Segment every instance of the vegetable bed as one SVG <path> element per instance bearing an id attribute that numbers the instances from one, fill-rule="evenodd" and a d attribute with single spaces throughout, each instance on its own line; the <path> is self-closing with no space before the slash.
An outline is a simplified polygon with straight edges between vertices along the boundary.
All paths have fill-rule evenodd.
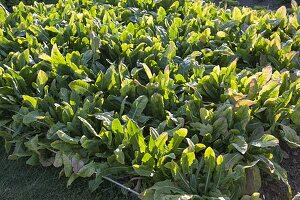
<path id="1" fill-rule="evenodd" d="M 281 6 L 277 11 L 259 10 L 235 7 L 227 10 L 203 1 L 150 1 L 125 1 L 59 0 L 57 4 L 35 3 L 31 6 L 25 6 L 22 2 L 9 13 L 4 7 L 0 8 L 0 136 L 5 140 L 4 147 L 11 160 L 26 158 L 29 165 L 55 166 L 61 170 L 59 175 L 68 177 L 67 187 L 77 179 L 88 178 L 89 188 L 94 191 L 107 180 L 144 199 L 259 199 L 262 185 L 271 179 L 284 183 L 287 189 L 283 198 L 291 199 L 294 194 L 288 180 L 288 175 L 281 162 L 292 149 L 300 148 L 300 72 L 299 48 L 300 44 L 300 8 L 294 0 L 291 11 Z"/>

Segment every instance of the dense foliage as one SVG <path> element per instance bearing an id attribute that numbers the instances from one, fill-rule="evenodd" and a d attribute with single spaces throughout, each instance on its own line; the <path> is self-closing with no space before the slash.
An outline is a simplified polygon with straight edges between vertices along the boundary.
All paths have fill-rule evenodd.
<path id="1" fill-rule="evenodd" d="M 293 2 L 293 12 L 288 14 L 284 6 L 274 12 L 253 10 L 249 8 L 235 8 L 225 10 L 209 3 L 183 0 L 143 1 L 122 0 L 118 1 L 60 0 L 55 6 L 36 3 L 32 6 L 25 6 L 22 2 L 10 13 L 0 7 L 0 134 L 5 140 L 5 146 L 11 160 L 28 156 L 27 164 L 62 167 L 61 175 L 69 177 L 68 186 L 79 177 L 91 177 L 90 188 L 94 191 L 103 181 L 103 177 L 109 177 L 141 192 L 140 198 L 146 199 L 238 199 L 247 194 L 243 199 L 258 199 L 262 171 L 282 181 L 287 185 L 291 194 L 286 172 L 279 164 L 283 157 L 279 142 L 294 148 L 300 147 L 300 99 L 299 59 L 300 39 L 300 8 Z"/>

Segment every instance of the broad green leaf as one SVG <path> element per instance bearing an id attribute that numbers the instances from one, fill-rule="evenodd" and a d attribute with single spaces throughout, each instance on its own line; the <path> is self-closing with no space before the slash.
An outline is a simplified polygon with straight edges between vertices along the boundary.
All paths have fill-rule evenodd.
<path id="1" fill-rule="evenodd" d="M 82 80 L 75 80 L 69 83 L 69 87 L 74 91 L 78 93 L 83 95 L 87 93 L 90 93 L 90 84 Z"/>
<path id="2" fill-rule="evenodd" d="M 4 138 L 5 139 L 11 139 L 12 137 L 12 135 L 6 131 L 0 131 L 0 137 Z"/>
<path id="3" fill-rule="evenodd" d="M 234 127 L 239 130 L 243 132 L 246 130 L 246 127 L 249 122 L 251 117 L 250 114 L 250 110 L 248 106 L 242 106 L 238 108 L 234 114 L 234 120 L 235 122 Z"/>
<path id="4" fill-rule="evenodd" d="M 174 133 L 171 140 L 170 141 L 168 145 L 168 147 L 169 151 L 176 150 L 187 135 L 187 129 L 183 128 L 181 128 L 174 132 Z"/>
<path id="5" fill-rule="evenodd" d="M 146 147 L 147 147 L 145 143 L 145 139 L 142 133 L 142 131 L 137 125 L 134 121 L 130 120 L 129 120 L 126 127 L 127 129 L 128 134 L 131 138 L 130 140 L 134 147 L 134 149 L 136 149 L 143 153 L 146 151 Z"/>
<path id="6" fill-rule="evenodd" d="M 205 124 L 208 123 L 209 123 L 210 120 L 212 116 L 213 112 L 210 111 L 205 108 L 200 108 L 200 114 L 201 122 Z"/>
<path id="7" fill-rule="evenodd" d="M 181 189 L 173 182 L 170 180 L 167 180 L 159 182 L 156 183 L 151 187 L 142 193 L 142 197 L 148 199 L 146 198 L 151 199 L 160 200 L 164 199 L 165 196 L 169 194 L 184 194 L 185 192 Z M 149 197 L 150 196 L 152 197 Z"/>
<path id="8" fill-rule="evenodd" d="M 261 187 L 261 180 L 260 171 L 257 165 L 253 166 L 255 167 L 247 168 L 246 171 L 246 182 L 245 193 L 248 194 L 253 194 L 255 192 L 259 191 Z"/>
<path id="9" fill-rule="evenodd" d="M 228 170 L 232 169 L 232 168 L 242 160 L 243 156 L 239 153 L 234 153 L 230 154 L 225 154 L 224 157 L 225 169 Z"/>
<path id="10" fill-rule="evenodd" d="M 158 11 L 157 12 L 157 20 L 159 23 L 163 21 L 165 18 L 167 13 L 166 12 L 164 8 L 163 7 L 159 7 Z"/>
<path id="11" fill-rule="evenodd" d="M 48 79 L 48 75 L 42 70 L 41 69 L 38 73 L 36 82 L 37 82 L 38 85 L 45 85 L 47 83 Z"/>
<path id="12" fill-rule="evenodd" d="M 31 112 L 30 112 L 23 117 L 23 122 L 25 125 L 29 125 L 34 122 L 36 122 L 42 119 L 44 119 L 45 116 L 41 113 L 37 111 L 33 111 Z"/>
<path id="13" fill-rule="evenodd" d="M 215 161 L 216 157 L 214 151 L 211 147 L 209 147 L 205 150 L 204 157 L 205 164 L 207 171 L 213 172 L 211 171 L 214 169 L 216 160 Z"/>
<path id="14" fill-rule="evenodd" d="M 133 119 L 134 119 L 140 116 L 146 107 L 148 102 L 148 98 L 146 96 L 142 95 L 143 96 L 139 96 L 133 103 L 131 109 L 129 113 L 129 116 Z"/>
<path id="15" fill-rule="evenodd" d="M 216 163 L 216 157 L 214 151 L 211 147 L 209 147 L 205 150 L 204 157 L 204 168 L 207 173 L 206 181 L 205 186 L 204 193 L 207 193 L 208 187 L 209 181 L 210 183 L 211 176 L 215 167 Z"/>
<path id="16" fill-rule="evenodd" d="M 151 71 L 149 67 L 144 63 L 142 63 L 142 65 L 144 69 L 144 70 L 146 73 L 149 80 L 151 80 L 153 76 Z"/>
<path id="17" fill-rule="evenodd" d="M 67 143 L 72 144 L 78 144 L 79 140 L 77 139 L 75 139 L 71 137 L 64 132 L 60 130 L 59 129 L 56 133 L 61 140 Z"/>
<path id="18" fill-rule="evenodd" d="M 95 165 L 93 161 L 91 161 L 91 162 L 83 166 L 76 174 L 81 177 L 91 177 L 95 172 Z"/>
<path id="19" fill-rule="evenodd" d="M 51 55 L 51 63 L 55 65 L 64 64 L 66 64 L 65 58 L 64 57 L 60 52 L 57 46 L 57 44 L 54 44 L 52 48 Z"/>
<path id="20" fill-rule="evenodd" d="M 218 118 L 213 124 L 213 129 L 214 133 L 219 134 L 217 135 L 221 134 L 225 134 L 227 131 L 228 130 L 228 126 L 226 118 L 222 117 L 220 118 Z"/>
<path id="21" fill-rule="evenodd" d="M 37 108 L 37 104 L 38 102 L 37 98 L 26 95 L 24 95 L 22 96 L 24 103 L 28 103 L 30 105 L 35 109 Z"/>
<path id="22" fill-rule="evenodd" d="M 160 152 L 162 153 L 166 151 L 166 143 L 168 139 L 168 133 L 166 132 L 162 132 L 164 133 L 160 134 L 158 138 L 156 139 L 155 144 L 157 148 L 159 151 Z"/>
<path id="23" fill-rule="evenodd" d="M 216 35 L 220 38 L 223 38 L 227 36 L 227 34 L 223 31 L 218 31 Z"/>
<path id="24" fill-rule="evenodd" d="M 123 146 L 121 144 L 115 151 L 114 149 L 114 153 L 116 157 L 116 159 L 119 163 L 124 164 L 125 164 L 125 156 L 122 150 Z"/>
<path id="25" fill-rule="evenodd" d="M 161 94 L 155 93 L 151 96 L 150 103 L 152 111 L 152 115 L 155 116 L 156 119 L 162 119 L 160 120 L 164 119 L 165 112 L 164 107 L 164 103 L 163 96 Z"/>
<path id="26" fill-rule="evenodd" d="M 63 162 L 62 157 L 62 153 L 61 152 L 57 152 L 55 155 L 55 157 L 54 161 L 53 166 L 57 168 L 62 166 Z"/>
<path id="27" fill-rule="evenodd" d="M 288 144 L 291 148 L 296 148 L 300 147 L 300 137 L 294 129 L 289 126 L 282 125 L 282 134 L 283 138 Z"/>
<path id="28" fill-rule="evenodd" d="M 252 146 L 261 147 L 259 148 L 273 147 L 277 146 L 279 144 L 279 140 L 275 137 L 272 135 L 268 134 L 264 134 L 264 135 L 260 137 L 261 138 L 255 140 L 250 143 Z"/>
<path id="29" fill-rule="evenodd" d="M 279 18 L 285 18 L 287 13 L 286 8 L 285 6 L 282 6 L 276 11 L 275 16 Z"/>
<path id="30" fill-rule="evenodd" d="M 65 154 L 64 153 L 62 157 L 63 161 L 64 168 L 64 172 L 66 176 L 66 177 L 70 177 L 73 171 L 72 170 L 71 159 Z"/>
<path id="31" fill-rule="evenodd" d="M 153 176 L 153 173 L 151 169 L 148 168 L 150 167 L 143 165 L 139 165 L 135 164 L 132 166 L 135 171 L 138 175 L 148 177 Z"/>
<path id="32" fill-rule="evenodd" d="M 201 143 L 197 143 L 196 145 L 195 143 L 195 152 L 198 153 L 200 151 L 204 150 L 206 147 L 206 145 Z"/>
<path id="33" fill-rule="evenodd" d="M 300 108 L 296 107 L 298 108 L 294 109 L 290 115 L 291 119 L 293 122 L 294 123 L 297 125 L 300 125 Z"/>
<path id="34" fill-rule="evenodd" d="M 94 136 L 99 137 L 99 136 L 95 130 L 89 122 L 85 119 L 79 116 L 78 117 L 78 118 L 83 124 L 87 129 L 88 127 L 88 129 Z"/>
<path id="35" fill-rule="evenodd" d="M 67 187 L 69 187 L 79 176 L 77 174 L 73 173 L 69 178 L 67 182 Z"/>
<path id="36" fill-rule="evenodd" d="M 175 58 L 176 52 L 176 46 L 174 42 L 172 40 L 167 47 L 165 54 L 166 58 L 170 61 L 174 56 Z"/>
<path id="37" fill-rule="evenodd" d="M 121 143 L 125 135 L 124 130 L 121 123 L 119 119 L 114 119 L 111 124 L 112 131 L 115 135 L 116 139 L 116 143 L 117 142 Z"/>
<path id="38" fill-rule="evenodd" d="M 182 169 L 183 173 L 188 173 L 193 163 L 195 162 L 196 158 L 195 153 L 193 152 L 183 152 L 180 162 L 180 165 Z"/>
<path id="39" fill-rule="evenodd" d="M 10 14 L 8 12 L 2 4 L 0 2 L 0 24 L 3 25 L 4 24 L 6 19 L 8 18 L 6 17 Z"/>
<path id="40" fill-rule="evenodd" d="M 36 154 L 40 155 L 39 151 L 37 150 L 39 150 L 39 146 L 38 141 L 39 143 L 38 139 L 38 135 L 35 136 L 31 139 L 28 141 L 24 143 L 26 147 L 30 150 L 35 152 Z"/>
<path id="41" fill-rule="evenodd" d="M 240 23 L 239 22 L 238 20 L 230 20 L 226 22 L 219 27 L 221 29 L 219 30 L 224 30 L 228 28 L 230 28 Z"/>
<path id="42" fill-rule="evenodd" d="M 246 142 L 244 137 L 240 136 L 237 136 L 232 142 L 231 144 L 242 154 L 245 154 L 247 152 L 248 146 L 247 142 Z"/>
<path id="43" fill-rule="evenodd" d="M 272 67 L 270 66 L 266 66 L 268 67 L 263 68 L 261 74 L 258 78 L 257 82 L 260 87 L 264 86 L 271 78 L 272 76 Z"/>

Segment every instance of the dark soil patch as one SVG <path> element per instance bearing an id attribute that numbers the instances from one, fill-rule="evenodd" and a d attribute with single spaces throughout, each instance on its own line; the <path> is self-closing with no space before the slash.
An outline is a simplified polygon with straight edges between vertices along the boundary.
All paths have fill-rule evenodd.
<path id="1" fill-rule="evenodd" d="M 293 195 L 295 195 L 300 192 L 300 149 L 292 149 L 284 145 L 282 147 L 285 152 L 287 153 L 288 157 L 288 158 L 283 160 L 281 164 L 281 165 L 288 173 L 288 177 L 289 183 L 292 187 Z M 261 191 L 264 196 L 264 200 L 284 200 L 288 199 L 287 194 L 287 188 L 284 183 L 277 181 L 272 180 L 268 180 L 263 182 L 262 191 Z M 269 179 L 269 177 L 263 175 L 263 179 Z"/>

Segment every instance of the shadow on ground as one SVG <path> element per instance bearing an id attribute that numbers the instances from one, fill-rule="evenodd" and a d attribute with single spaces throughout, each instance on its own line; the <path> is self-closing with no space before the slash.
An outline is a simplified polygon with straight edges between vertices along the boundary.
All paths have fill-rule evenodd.
<path id="1" fill-rule="evenodd" d="M 26 165 L 24 159 L 13 161 L 7 160 L 7 154 L 4 153 L 2 141 L 0 139 L 0 199 L 3 200 L 75 200 L 121 200 L 134 200 L 135 198 L 129 195 L 122 194 L 120 189 L 108 182 L 107 182 L 102 185 L 106 188 L 101 188 L 92 193 L 88 189 L 88 182 L 84 179 L 79 179 L 75 181 L 68 190 L 66 187 L 67 180 L 64 178 L 58 179 L 59 169 L 51 167 L 32 166 Z"/>

